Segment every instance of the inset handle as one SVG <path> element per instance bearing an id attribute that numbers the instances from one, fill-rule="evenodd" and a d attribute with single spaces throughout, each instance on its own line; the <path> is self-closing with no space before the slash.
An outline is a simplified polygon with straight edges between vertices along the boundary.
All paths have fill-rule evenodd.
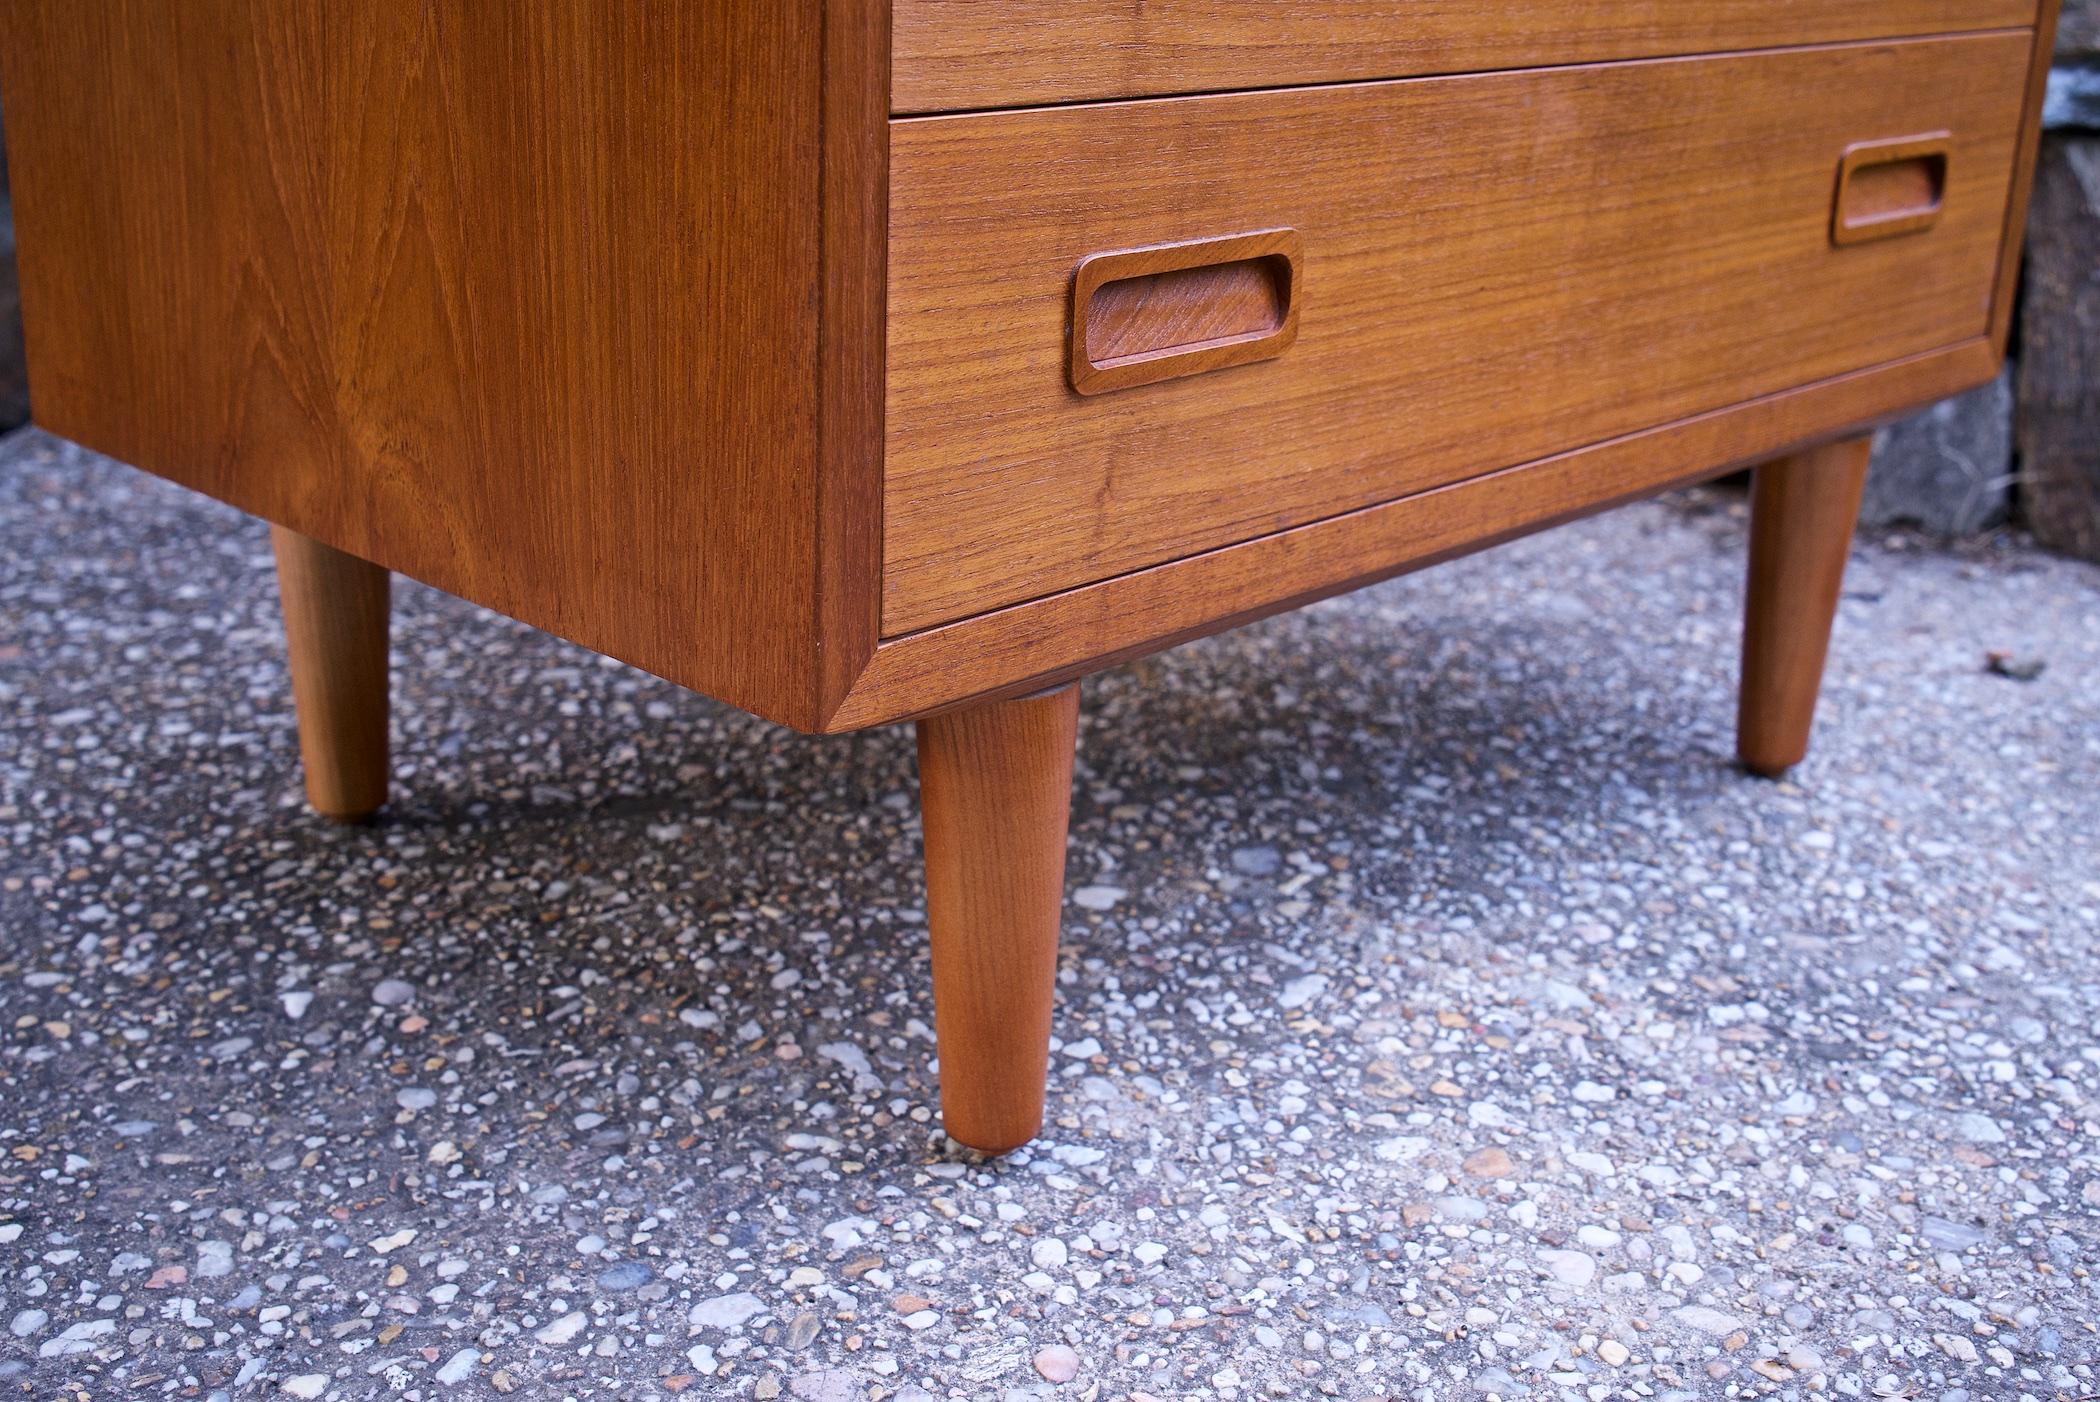
<path id="1" fill-rule="evenodd" d="M 1857 144 L 1846 149 L 1841 163 L 1831 237 L 1836 245 L 1844 246 L 1921 231 L 1939 219 L 1945 197 L 1951 142 L 1950 133 L 1940 132 L 1922 136 Z"/>
<path id="2" fill-rule="evenodd" d="M 1297 336 L 1302 278 L 1302 241 L 1294 229 L 1275 230 L 1094 255 L 1080 262 L 1073 281 L 1069 380 L 1078 394 L 1093 395 L 1273 358 L 1287 350 Z"/>

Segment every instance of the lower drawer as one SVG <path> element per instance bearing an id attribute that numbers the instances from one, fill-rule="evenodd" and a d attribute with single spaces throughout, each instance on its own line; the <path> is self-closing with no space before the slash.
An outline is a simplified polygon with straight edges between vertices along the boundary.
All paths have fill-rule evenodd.
<path id="1" fill-rule="evenodd" d="M 2023 31 L 1963 37 L 896 121 L 892 125 L 883 629 L 895 636 L 1985 334 L 2020 130 L 2031 37 Z M 1142 251 L 1213 240 L 1212 250 Z"/>

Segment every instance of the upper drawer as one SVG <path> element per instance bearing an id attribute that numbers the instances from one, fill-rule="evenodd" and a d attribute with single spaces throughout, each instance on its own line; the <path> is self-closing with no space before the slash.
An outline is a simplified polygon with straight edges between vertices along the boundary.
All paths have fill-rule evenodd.
<path id="1" fill-rule="evenodd" d="M 2037 0 L 1503 0 L 1454 4 L 1447 0 L 995 0 L 894 0 L 892 110 L 901 113 L 961 110 L 1461 72 L 1955 32 L 2034 23 Z"/>
<path id="2" fill-rule="evenodd" d="M 892 123 L 883 621 L 891 635 L 1130 571 L 1983 335 L 1989 321 L 2024 104 L 2032 35 L 2018 33 L 908 120 Z M 1101 256 L 1215 240 L 1192 269 L 1181 252 Z"/>

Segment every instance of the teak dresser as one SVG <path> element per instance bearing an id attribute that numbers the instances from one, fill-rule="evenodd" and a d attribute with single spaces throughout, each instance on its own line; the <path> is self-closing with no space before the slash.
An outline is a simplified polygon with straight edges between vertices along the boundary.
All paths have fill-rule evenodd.
<path id="1" fill-rule="evenodd" d="M 1867 458 L 1866 425 L 1994 376 L 2008 331 L 2054 0 L 141 0 L 4 0 L 0 44 L 36 416 L 44 426 L 273 521 L 309 796 L 330 817 L 362 817 L 385 798 L 388 571 L 400 571 L 788 726 L 825 733 L 917 719 L 944 1114 L 955 1139 L 990 1152 L 1018 1146 L 1040 1127 L 1079 677 L 1138 655 L 1739 465 L 1758 467 L 1741 710 L 1742 760 L 1772 774 L 1802 758 Z"/>

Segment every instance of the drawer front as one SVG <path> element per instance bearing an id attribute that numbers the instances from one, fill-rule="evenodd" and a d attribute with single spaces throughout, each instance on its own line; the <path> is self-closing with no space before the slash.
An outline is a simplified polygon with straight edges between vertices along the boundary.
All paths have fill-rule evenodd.
<path id="1" fill-rule="evenodd" d="M 1424 0 L 981 0 L 894 0 L 892 110 L 918 113 L 1504 69 L 1801 44 L 1945 34 L 2035 23 L 2036 0 L 1538 0 L 1453 4 Z"/>
<path id="2" fill-rule="evenodd" d="M 884 633 L 894 635 L 1110 577 L 1985 334 L 2021 126 L 2031 37 L 2005 34 L 893 122 L 884 539 Z M 1154 257 L 1161 283 L 1125 282 L 1088 295 L 1106 380 L 1081 393 L 1088 350 L 1074 334 L 1073 292 L 1097 281 L 1103 255 L 1202 242 L 1274 254 L 1188 270 L 1185 250 Z"/>

